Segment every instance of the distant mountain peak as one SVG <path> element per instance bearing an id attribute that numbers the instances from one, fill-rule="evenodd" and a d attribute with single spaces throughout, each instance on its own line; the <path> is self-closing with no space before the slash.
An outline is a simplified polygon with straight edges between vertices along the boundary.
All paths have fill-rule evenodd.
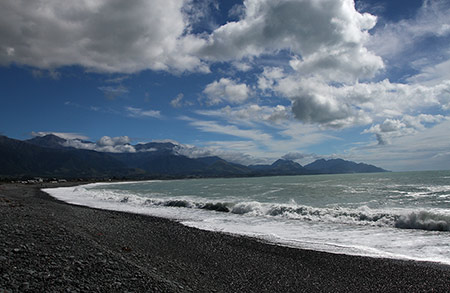
<path id="1" fill-rule="evenodd" d="M 357 163 L 350 161 L 344 160 L 339 158 L 331 159 L 323 159 L 323 158 L 315 161 L 303 167 L 309 170 L 319 173 L 328 174 L 353 173 L 364 173 L 383 172 L 387 172 L 384 169 L 371 165 L 363 163 Z"/>
<path id="2" fill-rule="evenodd" d="M 37 136 L 31 139 L 27 140 L 26 141 L 26 142 L 39 146 L 49 148 L 61 148 L 65 147 L 63 145 L 67 140 L 56 135 L 52 134 L 48 134 L 44 136 Z"/>
<path id="3" fill-rule="evenodd" d="M 276 167 L 280 167 L 282 166 L 287 167 L 291 167 L 302 168 L 302 166 L 298 163 L 295 162 L 291 160 L 281 159 L 279 159 L 275 161 L 271 166 Z"/>
<path id="4" fill-rule="evenodd" d="M 141 151 L 150 151 L 148 150 L 155 151 L 168 151 L 172 152 L 176 146 L 176 145 L 170 142 L 151 142 L 147 143 L 140 143 L 134 146 L 134 147 L 138 152 Z"/>

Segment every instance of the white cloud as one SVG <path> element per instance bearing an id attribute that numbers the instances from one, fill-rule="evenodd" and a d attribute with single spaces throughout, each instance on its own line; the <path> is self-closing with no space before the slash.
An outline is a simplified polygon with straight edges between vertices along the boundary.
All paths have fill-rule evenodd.
<path id="1" fill-rule="evenodd" d="M 368 129 L 364 130 L 363 133 L 372 133 L 376 135 L 378 142 L 378 144 L 383 145 L 390 144 L 392 138 L 405 136 L 415 134 L 420 131 L 424 131 L 427 127 L 423 124 L 435 124 L 440 122 L 446 118 L 441 115 L 431 115 L 421 114 L 417 116 L 412 116 L 406 115 L 400 119 L 387 119 L 380 124 L 373 125 Z"/>
<path id="2" fill-rule="evenodd" d="M 252 67 L 249 63 L 243 62 L 236 61 L 232 62 L 233 67 L 240 71 L 245 72 L 246 72 L 252 69 Z"/>
<path id="3" fill-rule="evenodd" d="M 187 71 L 208 71 L 207 67 L 191 53 L 205 42 L 201 39 L 184 33 L 189 25 L 187 16 L 181 11 L 188 0 L 141 0 L 124 3 L 120 0 L 75 1 L 65 2 L 63 6 L 58 0 L 38 0 L 34 1 L 18 0 L 5 0 L 0 2 L 0 64 L 5 65 L 13 63 L 22 64 L 45 69 L 71 65 L 80 65 L 94 71 L 132 73 L 147 69 L 158 70 L 166 70 L 178 72 Z"/>
<path id="4" fill-rule="evenodd" d="M 278 149 L 284 153 L 290 152 L 294 150 L 298 150 L 301 148 L 307 147 L 318 144 L 325 141 L 330 141 L 338 139 L 337 137 L 315 125 L 300 125 L 295 122 L 291 122 L 284 125 L 284 129 L 283 129 L 278 133 L 286 140 L 275 141 L 273 145 L 274 149 Z"/>
<path id="5" fill-rule="evenodd" d="M 181 102 L 184 96 L 181 92 L 180 94 L 178 94 L 173 100 L 172 99 L 170 103 L 172 107 L 176 108 L 180 108 L 182 106 L 182 102 Z"/>
<path id="6" fill-rule="evenodd" d="M 191 125 L 204 132 L 217 133 L 223 134 L 236 137 L 244 138 L 262 143 L 267 143 L 271 141 L 272 137 L 268 134 L 256 129 L 242 129 L 236 126 L 232 125 L 222 125 L 214 121 L 193 120 L 193 118 L 190 122 L 190 126 Z"/>
<path id="7" fill-rule="evenodd" d="M 298 58 L 294 58 L 289 62 L 292 68 L 303 75 L 319 76 L 324 80 L 329 81 L 351 83 L 359 80 L 373 77 L 378 71 L 384 67 L 382 59 L 370 52 L 365 47 L 359 46 L 342 51 L 341 49 L 331 50 L 327 49 L 322 51 L 316 52 L 307 57 L 302 60 Z"/>
<path id="8" fill-rule="evenodd" d="M 273 54 L 285 49 L 294 54 L 295 60 L 293 68 L 305 74 L 319 74 L 333 80 L 353 80 L 364 77 L 371 77 L 384 66 L 381 58 L 368 51 L 364 46 L 369 36 L 367 31 L 375 26 L 377 18 L 367 13 L 361 14 L 355 10 L 354 1 L 344 0 L 323 0 L 317 1 L 295 0 L 245 0 L 244 4 L 245 8 L 245 16 L 238 21 L 228 23 L 220 27 L 213 32 L 201 52 L 206 58 L 216 61 L 238 60 L 245 57 L 260 56 L 264 54 Z"/>
<path id="9" fill-rule="evenodd" d="M 126 94 L 129 92 L 127 88 L 122 85 L 117 85 L 119 86 L 104 86 L 98 87 L 99 91 L 100 89 L 108 99 L 112 100 L 116 99 L 116 98 Z"/>
<path id="10" fill-rule="evenodd" d="M 230 17 L 243 18 L 245 15 L 245 6 L 242 4 L 236 4 L 229 10 L 228 15 Z"/>
<path id="11" fill-rule="evenodd" d="M 274 124 L 279 124 L 292 118 L 290 112 L 290 108 L 282 105 L 278 105 L 274 107 L 264 106 L 260 106 L 256 104 L 248 104 L 243 106 L 233 107 L 227 106 L 217 110 L 199 110 L 195 112 L 198 114 L 226 119 L 229 123 L 243 125 L 255 125 L 255 123 L 266 123 L 274 126 Z"/>
<path id="12" fill-rule="evenodd" d="M 424 0 L 422 6 L 414 16 L 408 19 L 402 19 L 396 22 L 388 22 L 383 25 L 376 28 L 367 45 L 372 50 L 384 58 L 389 67 L 386 69 L 402 70 L 404 75 L 399 77 L 409 83 L 420 83 L 424 85 L 436 85 L 442 82 L 450 80 L 450 66 L 449 68 L 450 52 L 448 46 L 450 38 L 450 2 L 445 0 Z M 417 72 L 411 76 L 411 72 Z"/>
<path id="13" fill-rule="evenodd" d="M 338 128 L 367 124 L 373 121 L 372 115 L 363 109 L 358 101 L 342 96 L 335 96 L 335 93 L 348 86 L 359 84 L 359 80 L 371 78 L 385 67 L 382 59 L 367 49 L 366 44 L 370 36 L 368 31 L 376 25 L 376 17 L 366 13 L 362 14 L 356 11 L 353 0 L 323 0 L 317 1 L 295 0 L 245 0 L 244 5 L 244 13 L 240 20 L 228 23 L 216 29 L 209 37 L 208 42 L 200 52 L 208 59 L 214 61 L 232 61 L 258 56 L 264 59 L 265 54 L 278 54 L 281 50 L 290 51 L 290 72 L 278 67 L 266 67 L 256 82 L 263 97 L 273 94 L 289 99 L 292 103 L 291 108 L 293 114 L 298 120 L 308 123 L 316 123 L 327 127 Z M 209 104 L 218 104 L 224 100 L 234 103 L 241 103 L 247 99 L 248 94 L 234 94 L 238 98 L 230 99 L 230 95 L 226 93 L 226 86 L 232 82 L 227 78 L 207 86 L 204 92 L 209 97 Z M 241 87 L 240 92 L 244 92 L 245 88 Z"/>
<path id="14" fill-rule="evenodd" d="M 67 147 L 72 147 L 77 149 L 81 149 L 92 150 L 100 152 L 121 153 L 132 153 L 136 152 L 134 146 L 130 145 L 130 140 L 128 136 L 112 137 L 104 136 L 94 143 L 87 141 L 82 141 L 78 139 L 68 139 L 62 144 Z"/>
<path id="15" fill-rule="evenodd" d="M 352 126 L 359 124 L 366 124 L 371 122 L 370 118 L 362 111 L 357 109 L 350 104 L 339 100 L 331 96 L 327 96 L 316 93 L 300 92 L 298 96 L 292 97 L 293 101 L 292 108 L 295 117 L 300 120 L 309 123 L 317 123 L 325 125 L 329 127 L 335 127 L 339 128 L 351 125 Z"/>
<path id="16" fill-rule="evenodd" d="M 306 164 L 316 160 L 320 158 L 318 155 L 314 154 L 305 153 L 295 152 L 290 152 L 282 156 L 282 159 L 294 161 L 299 162 L 303 162 L 301 163 Z"/>
<path id="17" fill-rule="evenodd" d="M 415 83 L 421 83 L 427 85 L 433 86 L 446 81 L 450 80 L 450 52 L 448 52 L 448 59 L 442 62 L 436 64 L 423 66 L 424 67 L 419 67 L 420 73 L 408 78 L 408 82 Z"/>
<path id="18" fill-rule="evenodd" d="M 217 142 L 209 142 L 205 147 L 201 147 L 190 145 L 179 144 L 176 148 L 176 151 L 178 154 L 186 156 L 190 158 L 197 158 L 211 156 L 217 156 L 227 161 L 234 163 L 246 165 L 259 163 L 267 161 L 262 158 L 256 158 L 246 152 L 254 148 L 251 142 L 245 141 L 221 142 L 215 141 Z"/>
<path id="19" fill-rule="evenodd" d="M 116 84 L 120 84 L 125 80 L 129 79 L 132 76 L 128 75 L 121 75 L 123 76 L 113 77 L 115 78 L 110 78 L 106 80 L 105 81 L 105 82 L 110 83 Z"/>
<path id="20" fill-rule="evenodd" d="M 114 146 L 126 144 L 129 144 L 131 140 L 130 140 L 128 136 L 112 137 L 106 136 L 104 136 L 97 141 L 97 145 L 102 146 Z"/>
<path id="21" fill-rule="evenodd" d="M 270 92 L 274 90 L 275 84 L 280 80 L 286 77 L 286 75 L 283 70 L 282 68 L 276 67 L 264 67 L 263 71 L 258 78 L 257 83 L 258 87 L 263 93 L 267 95 L 271 93 Z"/>
<path id="22" fill-rule="evenodd" d="M 218 156 L 221 158 L 230 162 L 246 165 L 255 164 L 265 164 L 270 163 L 279 158 L 279 155 L 271 152 L 263 151 L 259 150 L 257 142 L 245 140 L 234 140 L 232 141 L 210 141 L 205 144 L 205 146 L 200 148 L 191 146 L 187 147 L 182 150 L 181 154 L 191 157 L 199 157 L 203 154 L 205 155 Z"/>
<path id="23" fill-rule="evenodd" d="M 227 102 L 235 104 L 239 104 L 244 102 L 249 98 L 250 90 L 246 84 L 240 84 L 230 79 L 226 78 L 222 78 L 218 81 L 214 81 L 206 86 L 203 92 L 208 98 L 207 102 L 211 105 L 218 104 L 223 102 Z"/>
<path id="24" fill-rule="evenodd" d="M 191 32 L 196 30 L 196 27 L 207 28 L 205 29 L 212 30 L 218 26 L 213 16 L 213 14 L 219 10 L 219 0 L 205 0 L 197 1 L 193 0 L 189 0 L 185 1 L 185 5 L 183 7 L 183 11 L 188 21 L 188 26 L 186 29 L 187 32 Z"/>
<path id="25" fill-rule="evenodd" d="M 349 100 L 346 94 L 338 95 L 342 88 L 337 88 L 329 85 L 318 79 L 304 79 L 294 74 L 285 76 L 276 71 L 271 71 L 277 74 L 268 75 L 266 69 L 259 81 L 259 86 L 266 91 L 269 89 L 291 100 L 292 102 L 292 112 L 298 120 L 308 123 L 315 123 L 329 127 L 336 128 L 370 123 L 371 119 L 359 106 L 355 105 L 355 101 Z"/>
<path id="26" fill-rule="evenodd" d="M 128 106 L 124 108 L 127 112 L 127 115 L 131 117 L 138 118 L 144 118 L 148 117 L 157 118 L 161 118 L 162 116 L 160 112 L 161 111 L 151 110 L 144 110 L 140 108 L 137 108 Z"/>
<path id="27" fill-rule="evenodd" d="M 33 69 L 31 72 L 34 78 L 50 78 L 54 80 L 59 80 L 61 76 L 61 73 L 55 70 L 45 70 Z"/>
<path id="28" fill-rule="evenodd" d="M 377 28 L 375 33 L 370 39 L 368 46 L 379 55 L 386 57 L 391 57 L 398 56 L 410 48 L 414 48 L 416 44 L 431 36 L 438 37 L 442 37 L 450 35 L 450 18 L 447 16 L 450 15 L 450 6 L 448 1 L 444 0 L 432 0 L 434 1 L 424 0 L 422 6 L 414 17 L 410 19 L 403 19 L 394 23 L 386 23 L 383 27 Z"/>
<path id="29" fill-rule="evenodd" d="M 404 115 L 413 115 L 418 111 L 425 113 L 435 107 L 447 110 L 450 103 L 450 81 L 446 80 L 436 85 L 406 84 L 392 83 L 387 79 L 379 82 L 357 83 L 346 85 L 337 85 L 329 84 L 318 78 L 304 78 L 295 74 L 285 74 L 277 68 L 270 70 L 266 68 L 259 78 L 259 88 L 266 93 L 271 91 L 292 101 L 292 111 L 296 118 L 307 123 L 315 123 L 327 127 L 336 128 L 349 127 L 357 125 L 365 125 L 384 118 L 400 117 Z"/>
<path id="30" fill-rule="evenodd" d="M 442 83 L 431 85 L 393 83 L 386 79 L 380 82 L 361 82 L 360 79 L 369 79 L 385 67 L 382 59 L 367 48 L 368 42 L 378 36 L 372 37 L 367 31 L 375 26 L 376 18 L 369 14 L 361 14 L 355 10 L 353 1 L 319 1 L 285 0 L 281 1 L 255 0 L 244 1 L 244 13 L 238 21 L 230 22 L 215 30 L 211 35 L 203 51 L 210 60 L 238 60 L 245 57 L 262 56 L 266 54 L 276 54 L 281 50 L 289 50 L 292 57 L 290 61 L 291 71 L 276 67 L 265 67 L 257 82 L 258 88 L 264 97 L 273 94 L 289 99 L 292 103 L 291 109 L 295 117 L 304 123 L 315 123 L 326 127 L 337 128 L 365 125 L 387 118 L 394 118 L 439 106 L 446 111 L 450 99 L 448 95 L 449 85 L 447 80 L 441 79 Z M 422 12 L 411 24 L 410 31 L 416 36 L 429 33 L 440 24 L 437 35 L 441 36 L 447 34 L 446 27 L 447 20 L 442 19 L 443 14 L 436 9 L 437 5 L 430 3 L 424 6 L 423 11 L 434 11 L 438 19 L 432 19 L 429 13 Z M 447 72 L 446 62 L 428 70 L 428 74 Z M 217 95 L 210 97 L 210 104 L 219 104 L 222 100 Z M 427 24 L 421 31 L 420 24 Z M 424 79 L 425 71 L 418 78 Z"/>

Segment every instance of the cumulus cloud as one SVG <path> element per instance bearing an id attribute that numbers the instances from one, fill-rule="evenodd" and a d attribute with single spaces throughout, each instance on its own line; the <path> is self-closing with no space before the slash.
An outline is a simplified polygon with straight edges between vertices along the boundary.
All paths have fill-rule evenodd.
<path id="1" fill-rule="evenodd" d="M 446 118 L 441 115 L 435 115 L 419 114 L 421 115 L 415 116 L 406 115 L 400 119 L 385 119 L 382 123 L 371 126 L 370 128 L 363 131 L 363 133 L 371 133 L 375 134 L 379 145 L 383 145 L 390 144 L 392 138 L 405 136 L 415 134 L 426 129 L 426 125 L 433 125 L 442 121 Z"/>
<path id="2" fill-rule="evenodd" d="M 318 52 L 312 54 L 302 60 L 298 58 L 293 58 L 290 62 L 290 66 L 296 71 L 305 75 L 311 75 L 320 76 L 323 80 L 330 81 L 350 83 L 356 81 L 373 77 L 378 71 L 384 67 L 384 64 L 381 58 L 375 55 L 362 46 L 359 46 L 345 51 L 337 50 Z"/>
<path id="3" fill-rule="evenodd" d="M 130 107 L 132 106 L 126 106 L 125 109 L 129 117 L 140 118 L 144 118 L 148 117 L 155 118 L 161 118 L 162 116 L 160 112 L 161 111 L 153 110 L 144 110 L 140 108 Z"/>
<path id="4" fill-rule="evenodd" d="M 210 36 L 206 45 L 202 48 L 201 53 L 211 60 L 220 61 L 239 59 L 287 50 L 296 56 L 293 68 L 299 71 L 329 76 L 330 79 L 354 79 L 373 76 L 383 65 L 381 58 L 368 51 L 364 46 L 369 36 L 368 31 L 376 25 L 376 17 L 366 13 L 362 14 L 355 10 L 354 1 L 342 0 L 322 0 L 318 1 L 292 0 L 275 1 L 269 0 L 245 0 L 244 5 L 244 16 L 238 21 L 228 23 L 215 30 Z"/>
<path id="5" fill-rule="evenodd" d="M 332 96 L 326 96 L 318 94 L 306 93 L 300 93 L 300 95 L 292 97 L 293 101 L 292 107 L 292 111 L 295 117 L 300 120 L 309 123 L 317 123 L 338 128 L 350 125 L 363 124 L 370 122 L 370 118 L 361 110 L 356 110 L 352 105 L 338 100 Z"/>
<path id="6" fill-rule="evenodd" d="M 248 99 L 250 92 L 249 87 L 245 84 L 240 84 L 230 79 L 226 78 L 222 78 L 218 81 L 214 81 L 206 86 L 203 92 L 207 97 L 207 103 L 211 105 L 218 104 L 223 102 L 227 102 L 235 104 L 240 104 L 244 102 Z"/>
<path id="7" fill-rule="evenodd" d="M 329 84 L 322 79 L 316 78 L 302 78 L 295 74 L 286 74 L 278 69 L 266 70 L 259 77 L 259 88 L 265 92 L 271 91 L 292 101 L 292 111 L 296 118 L 307 123 L 316 123 L 325 127 L 338 128 L 369 124 L 378 119 L 400 117 L 404 115 L 412 115 L 417 111 L 425 111 L 436 106 L 446 111 L 450 101 L 450 81 L 446 80 L 436 85 L 407 84 L 393 83 L 386 79 L 379 82 L 356 83 L 347 85 L 337 85 Z"/>
<path id="8" fill-rule="evenodd" d="M 384 69 L 383 59 L 374 53 L 374 46 L 368 46 L 378 36 L 372 36 L 367 32 L 376 25 L 376 17 L 366 13 L 362 14 L 355 10 L 354 1 L 319 1 L 285 0 L 281 1 L 255 0 L 247 0 L 241 8 L 241 17 L 238 21 L 230 22 L 216 29 L 210 36 L 202 52 L 211 60 L 218 61 L 235 60 L 267 54 L 276 54 L 282 50 L 289 50 L 291 57 L 289 64 L 290 68 L 274 67 L 265 67 L 257 80 L 257 86 L 262 96 L 276 95 L 289 99 L 292 103 L 290 108 L 294 117 L 303 122 L 316 124 L 332 128 L 351 127 L 357 125 L 365 125 L 387 118 L 393 118 L 411 114 L 415 111 L 433 107 L 440 107 L 445 111 L 449 102 L 449 80 L 442 77 L 439 83 L 428 85 L 394 83 L 386 79 L 379 82 L 366 82 Z M 447 35 L 445 15 L 436 8 L 444 5 L 426 2 L 416 19 L 405 24 L 411 24 L 409 31 L 415 36 L 430 34 L 433 29 L 438 29 L 437 36 Z M 439 66 L 431 67 L 415 79 L 424 79 L 437 74 L 447 74 L 447 62 L 442 62 Z M 218 104 L 222 99 L 210 99 L 211 104 Z M 438 15 L 437 19 L 433 19 L 432 15 Z M 426 27 L 420 30 L 420 24 Z"/>
<path id="9" fill-rule="evenodd" d="M 270 95 L 270 91 L 271 93 L 278 82 L 278 81 L 286 77 L 286 75 L 281 67 L 264 67 L 263 71 L 259 76 L 257 82 L 258 87 L 263 93 L 264 94 Z"/>
<path id="10" fill-rule="evenodd" d="M 349 98 L 347 93 L 338 94 L 346 87 L 339 88 L 329 85 L 318 79 L 302 79 L 295 75 L 284 75 L 276 69 L 271 71 L 268 75 L 266 69 L 259 81 L 259 87 L 266 91 L 269 89 L 291 100 L 292 104 L 291 110 L 295 118 L 306 123 L 314 123 L 333 128 L 337 128 L 370 123 L 371 119 L 369 115 L 361 109 L 360 105 L 354 100 Z"/>
<path id="11" fill-rule="evenodd" d="M 322 0 L 318 1 L 296 0 L 245 0 L 243 6 L 236 6 L 233 11 L 239 10 L 240 19 L 218 27 L 210 34 L 193 35 L 193 26 L 202 19 L 207 19 L 206 11 L 219 5 L 214 1 L 197 2 L 186 0 L 140 0 L 125 4 L 118 0 L 80 1 L 67 3 L 62 7 L 57 0 L 37 0 L 30 3 L 24 0 L 4 0 L 0 4 L 0 43 L 0 64 L 5 65 L 16 63 L 46 69 L 70 65 L 80 65 L 94 71 L 132 73 L 147 69 L 177 72 L 190 71 L 210 72 L 206 61 L 233 61 L 237 69 L 245 71 L 250 69 L 249 64 L 238 62 L 241 58 L 288 50 L 294 55 L 293 67 L 302 72 L 312 70 L 334 79 L 353 76 L 371 76 L 383 66 L 382 61 L 364 47 L 370 29 L 376 24 L 376 17 L 366 13 L 362 14 L 356 11 L 352 0 Z M 347 71 L 345 75 L 338 74 L 343 70 Z"/>
<path id="12" fill-rule="evenodd" d="M 292 0 L 271 1 L 267 0 L 246 0 L 242 8 L 244 12 L 239 20 L 228 23 L 216 29 L 209 37 L 206 44 L 201 51 L 208 60 L 219 61 L 239 60 L 245 58 L 259 57 L 264 58 L 265 54 L 277 54 L 284 50 L 290 53 L 289 68 L 273 67 L 265 67 L 257 80 L 257 86 L 262 96 L 276 95 L 289 99 L 292 103 L 290 109 L 295 118 L 306 123 L 314 123 L 333 128 L 338 128 L 371 123 L 373 116 L 361 107 L 360 102 L 344 96 L 336 96 L 342 89 L 359 83 L 359 79 L 368 79 L 373 77 L 384 68 L 383 60 L 365 47 L 371 35 L 367 32 L 376 25 L 376 17 L 367 13 L 361 14 L 355 8 L 353 1 L 343 0 L 322 0 L 318 1 Z M 228 99 L 223 98 L 226 85 L 224 82 L 213 82 L 203 92 L 208 95 L 210 104 L 216 104 Z M 241 95 L 240 102 L 246 99 L 247 95 Z"/>
<path id="13" fill-rule="evenodd" d="M 158 70 L 166 70 L 178 72 L 187 71 L 209 71 L 199 58 L 190 53 L 202 45 L 204 40 L 185 33 L 189 23 L 182 9 L 188 0 L 139 0 L 126 3 L 120 0 L 72 1 L 62 4 L 56 0 L 38 0 L 34 1 L 16 0 L 5 0 L 0 2 L 0 64 L 5 65 L 16 63 L 46 69 L 70 65 L 80 65 L 94 71 L 132 73 L 147 69 Z"/>

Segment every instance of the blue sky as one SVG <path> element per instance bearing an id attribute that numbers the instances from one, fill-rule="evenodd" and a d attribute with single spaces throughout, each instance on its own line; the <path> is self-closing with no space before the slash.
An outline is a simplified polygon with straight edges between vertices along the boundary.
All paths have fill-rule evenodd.
<path id="1" fill-rule="evenodd" d="M 96 142 L 100 149 L 106 140 L 111 151 L 135 151 L 123 144 L 167 140 L 178 142 L 187 156 L 217 155 L 240 164 L 269 163 L 281 157 L 295 160 L 304 164 L 319 158 L 340 158 L 371 163 L 390 170 L 423 170 L 450 169 L 450 1 L 314 0 L 256 0 L 234 1 L 196 0 L 142 0 L 138 1 L 100 0 L 72 1 L 63 5 L 57 0 L 4 0 L 0 4 L 0 133 L 20 140 L 52 132 L 70 139 L 80 138 Z M 77 147 L 87 148 L 78 142 Z"/>

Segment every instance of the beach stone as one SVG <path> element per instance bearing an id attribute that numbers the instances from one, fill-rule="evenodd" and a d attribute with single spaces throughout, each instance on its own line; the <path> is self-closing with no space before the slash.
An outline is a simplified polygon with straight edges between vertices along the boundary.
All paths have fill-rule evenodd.
<path id="1" fill-rule="evenodd" d="M 23 284 L 22 282 L 22 287 L 20 287 L 24 290 L 29 290 L 30 286 L 30 283 L 28 282 L 24 282 Z"/>

